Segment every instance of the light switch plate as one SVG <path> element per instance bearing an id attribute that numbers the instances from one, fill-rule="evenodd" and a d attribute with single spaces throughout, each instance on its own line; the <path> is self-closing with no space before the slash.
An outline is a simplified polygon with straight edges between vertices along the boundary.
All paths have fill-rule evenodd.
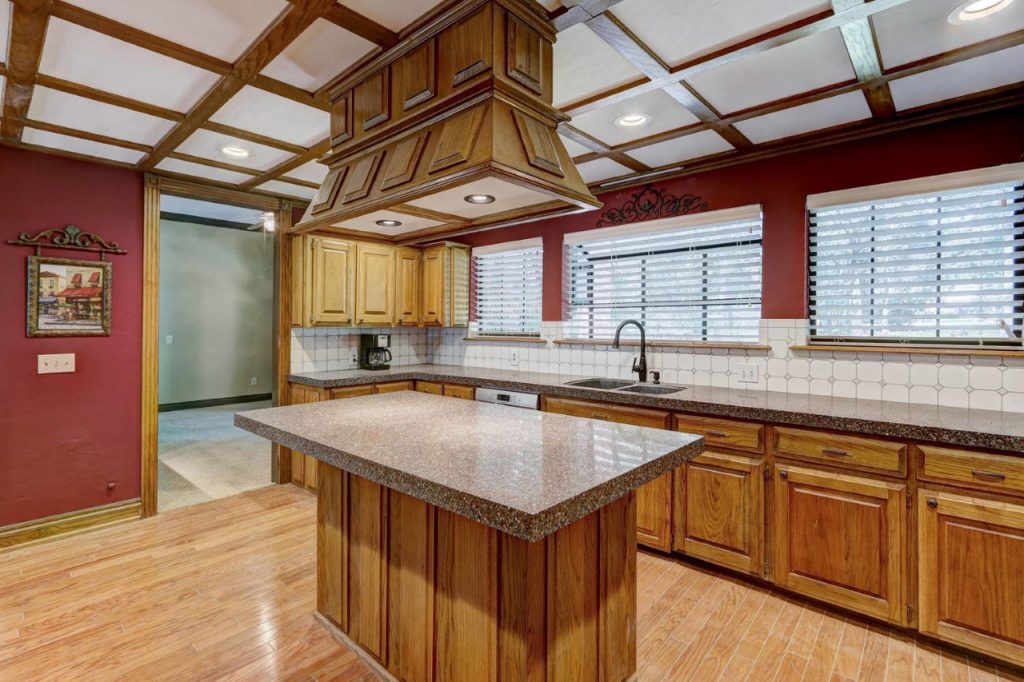
<path id="1" fill-rule="evenodd" d="M 41 354 L 37 356 L 37 360 L 38 364 L 37 369 L 37 374 L 64 373 L 72 373 L 76 371 L 75 366 L 75 353 L 68 353 L 66 354 Z"/>
<path id="2" fill-rule="evenodd" d="M 759 369 L 757 365 L 753 364 L 739 364 L 738 367 L 740 376 L 739 378 L 739 382 L 744 383 L 757 383 L 759 380 Z"/>

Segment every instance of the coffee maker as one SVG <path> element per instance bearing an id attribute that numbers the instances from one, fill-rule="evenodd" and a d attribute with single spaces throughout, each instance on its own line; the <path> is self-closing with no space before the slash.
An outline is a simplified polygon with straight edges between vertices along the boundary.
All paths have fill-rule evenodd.
<path id="1" fill-rule="evenodd" d="M 390 367 L 389 363 L 392 359 L 392 355 L 389 349 L 390 345 L 390 334 L 361 334 L 359 342 L 359 368 L 370 370 L 384 370 Z"/>

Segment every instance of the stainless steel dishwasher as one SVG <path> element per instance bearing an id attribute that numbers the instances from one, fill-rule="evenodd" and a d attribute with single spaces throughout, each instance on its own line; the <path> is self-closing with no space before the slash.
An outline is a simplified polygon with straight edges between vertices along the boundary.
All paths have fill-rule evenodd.
<path id="1" fill-rule="evenodd" d="M 517 392 L 493 388 L 482 387 L 476 389 L 476 400 L 482 402 L 505 405 L 534 410 L 538 409 L 539 403 L 539 396 L 533 393 Z"/>

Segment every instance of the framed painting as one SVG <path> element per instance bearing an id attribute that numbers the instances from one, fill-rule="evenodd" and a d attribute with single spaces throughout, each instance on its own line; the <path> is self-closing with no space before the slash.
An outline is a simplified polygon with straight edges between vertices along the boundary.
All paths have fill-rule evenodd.
<path id="1" fill-rule="evenodd" d="M 67 336 L 109 336 L 111 313 L 111 262 L 55 258 L 37 255 L 28 257 L 27 332 L 28 337 Z"/>

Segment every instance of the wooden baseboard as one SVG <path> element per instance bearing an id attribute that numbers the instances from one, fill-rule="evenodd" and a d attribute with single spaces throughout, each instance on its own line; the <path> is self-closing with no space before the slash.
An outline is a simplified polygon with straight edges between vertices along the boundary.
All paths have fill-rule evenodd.
<path id="1" fill-rule="evenodd" d="M 92 529 L 97 527 L 140 518 L 141 512 L 141 504 L 139 498 L 57 515 L 0 528 L 0 551 L 27 543 L 40 541 Z"/>

